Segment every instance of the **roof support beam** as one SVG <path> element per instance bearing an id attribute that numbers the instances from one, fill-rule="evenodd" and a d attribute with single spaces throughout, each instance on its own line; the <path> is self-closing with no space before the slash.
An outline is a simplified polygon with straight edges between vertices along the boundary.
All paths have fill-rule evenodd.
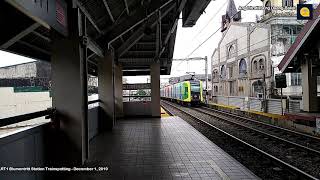
<path id="1" fill-rule="evenodd" d="M 5 43 L 0 46 L 1 49 L 6 49 L 8 48 L 15 43 L 27 35 L 32 32 L 39 27 L 40 27 L 40 24 L 39 23 L 35 23 L 33 24 L 15 36 Z"/>
<path id="2" fill-rule="evenodd" d="M 88 56 L 87 55 L 88 62 L 89 60 L 89 59 L 96 55 L 94 52 Z"/>
<path id="3" fill-rule="evenodd" d="M 103 0 L 103 2 L 105 6 L 110 18 L 113 23 L 115 22 L 115 20 L 113 16 L 109 6 L 106 0 Z"/>
<path id="4" fill-rule="evenodd" d="M 168 32 L 165 39 L 161 50 L 159 54 L 159 57 L 161 57 L 161 56 L 165 50 L 166 46 L 169 41 L 169 40 L 173 33 L 175 33 L 176 27 L 177 29 L 178 19 L 176 19 L 171 28 Z"/>
<path id="5" fill-rule="evenodd" d="M 104 57 L 104 53 L 102 49 L 96 42 L 91 39 L 92 38 L 87 37 L 87 46 L 89 49 L 100 57 Z"/>
<path id="6" fill-rule="evenodd" d="M 172 35 L 173 34 L 177 31 L 176 30 L 178 24 L 178 20 L 179 16 L 185 5 L 187 1 L 188 0 L 182 0 L 179 6 L 176 18 L 171 28 L 170 28 L 162 46 L 162 48 L 159 54 L 159 59 L 165 50 L 166 46 L 168 43 Z"/>
<path id="7" fill-rule="evenodd" d="M 128 15 L 130 15 L 129 7 L 127 1 L 128 0 L 123 0 L 124 2 L 127 14 Z"/>
<path id="8" fill-rule="evenodd" d="M 51 39 L 35 31 L 32 32 L 32 33 L 45 40 L 48 42 L 51 42 Z"/>
<path id="9" fill-rule="evenodd" d="M 19 43 L 29 47 L 30 48 L 45 54 L 48 55 L 52 54 L 48 51 L 41 48 L 28 43 L 20 40 L 17 42 Z"/>
<path id="10" fill-rule="evenodd" d="M 90 14 L 82 4 L 78 1 L 77 0 L 77 5 L 79 8 L 84 14 L 88 19 L 93 26 L 96 30 L 97 32 L 101 34 L 103 33 L 100 29 L 96 24 L 91 15 Z"/>
<path id="11" fill-rule="evenodd" d="M 111 36 L 110 40 L 107 45 L 108 47 L 121 36 L 132 30 L 136 27 L 140 26 L 147 21 L 151 22 L 150 21 L 150 19 L 152 19 L 156 13 L 160 10 L 165 8 L 166 7 L 171 4 L 170 8 L 169 9 L 172 10 L 171 8 L 174 7 L 175 3 L 174 2 L 173 4 L 174 0 L 169 0 L 161 6 L 159 7 L 149 14 L 147 16 L 143 15 L 145 17 L 143 18 L 137 22 L 130 26 L 125 28 L 125 30 L 121 33 L 119 34 L 117 31 L 117 35 L 115 35 Z M 127 16 L 125 20 L 125 21 L 129 21 Z M 139 12 L 140 11 L 136 12 L 139 13 Z M 137 8 L 136 11 L 138 10 Z M 144 12 L 143 10 L 142 12 Z M 169 10 L 168 12 L 170 12 Z M 133 14 L 132 16 L 134 16 Z M 130 15 L 129 17 L 131 17 Z M 155 21 L 154 19 L 153 21 Z"/>
<path id="12" fill-rule="evenodd" d="M 120 58 L 123 54 L 124 54 L 135 44 L 145 35 L 144 33 L 145 27 L 149 27 L 153 28 L 157 23 L 158 16 L 152 16 L 147 23 L 143 25 L 132 35 L 131 35 L 129 39 L 119 47 L 117 51 Z M 166 11 L 161 14 L 161 18 L 160 19 L 164 18 L 175 6 L 175 4 L 173 4 L 173 5 L 166 9 Z"/>
<path id="13" fill-rule="evenodd" d="M 159 11 L 158 16 L 157 26 L 156 33 L 156 48 L 155 57 L 154 59 L 157 63 L 158 61 L 160 56 L 158 55 L 160 55 L 160 51 L 162 48 L 162 42 L 161 38 L 162 34 L 161 21 L 161 11 Z"/>

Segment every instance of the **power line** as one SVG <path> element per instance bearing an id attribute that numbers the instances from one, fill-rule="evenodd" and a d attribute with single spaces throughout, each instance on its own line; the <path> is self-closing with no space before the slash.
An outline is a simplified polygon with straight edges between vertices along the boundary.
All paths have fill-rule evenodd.
<path id="1" fill-rule="evenodd" d="M 189 57 L 197 50 L 205 43 L 213 36 L 218 32 L 219 32 L 220 29 L 221 31 L 221 27 L 219 28 L 212 34 L 207 38 L 199 45 L 198 46 L 198 47 L 193 50 L 187 57 L 188 58 Z"/>
<path id="2" fill-rule="evenodd" d="M 227 0 L 219 9 L 220 10 L 216 12 L 213 16 L 213 18 L 212 16 L 208 22 L 207 22 L 205 26 L 203 26 L 203 28 L 196 34 L 192 40 L 193 41 L 197 36 L 203 32 L 203 31 L 207 26 L 218 14 L 228 2 Z"/>
<path id="3" fill-rule="evenodd" d="M 212 34 L 206 39 L 198 46 L 186 57 L 189 57 L 196 51 L 206 42 L 214 35 L 222 28 L 220 27 L 219 29 Z M 239 12 L 242 12 L 240 11 L 238 11 L 238 12 L 233 15 L 230 19 L 232 19 L 237 15 L 238 15 Z M 253 0 L 251 0 L 244 6 L 248 6 Z"/>
<path id="4" fill-rule="evenodd" d="M 212 37 L 220 30 L 221 30 L 221 27 L 219 28 L 207 38 L 199 45 L 186 57 L 188 58 L 196 51 L 205 43 Z M 241 11 L 239 11 L 233 15 L 230 19 L 232 19 Z M 244 6 L 248 6 L 253 0 L 251 0 Z M 177 68 L 181 65 L 183 61 L 182 61 L 177 65 L 176 69 Z"/>

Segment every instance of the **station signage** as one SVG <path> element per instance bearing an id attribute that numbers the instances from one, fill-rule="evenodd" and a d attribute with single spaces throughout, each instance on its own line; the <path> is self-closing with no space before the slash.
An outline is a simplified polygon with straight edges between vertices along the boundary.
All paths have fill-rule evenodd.
<path id="1" fill-rule="evenodd" d="M 40 24 L 48 28 L 52 28 L 60 33 L 65 36 L 69 35 L 68 34 L 67 10 L 67 3 L 63 0 L 6 0 L 7 2 L 28 16 Z"/>

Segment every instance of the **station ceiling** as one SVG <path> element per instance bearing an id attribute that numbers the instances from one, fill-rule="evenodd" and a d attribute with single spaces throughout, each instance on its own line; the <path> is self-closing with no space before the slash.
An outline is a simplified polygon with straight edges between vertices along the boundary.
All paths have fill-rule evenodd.
<path id="1" fill-rule="evenodd" d="M 179 16 L 182 12 L 183 27 L 192 27 L 196 22 L 210 2 L 210 0 L 112 0 L 76 0 L 76 4 L 85 15 L 88 21 L 87 26 L 87 34 L 92 45 L 88 53 L 88 60 L 89 72 L 92 74 L 97 71 L 98 62 L 109 47 L 114 48 L 116 64 L 117 63 L 123 66 L 124 75 L 150 75 L 150 64 L 156 61 L 160 62 L 162 75 L 170 74 Z M 33 17 L 20 8 L 15 3 L 16 0 L 8 0 L 4 1 L 0 1 L 0 25 L 1 29 L 0 44 L 0 49 L 36 59 L 50 61 L 51 55 L 51 34 L 52 28 L 47 24 L 37 21 L 37 17 Z M 49 0 L 41 0 L 37 1 L 28 1 L 30 6 L 36 3 L 45 3 Z M 65 1 L 63 0 L 54 0 L 57 1 Z"/>

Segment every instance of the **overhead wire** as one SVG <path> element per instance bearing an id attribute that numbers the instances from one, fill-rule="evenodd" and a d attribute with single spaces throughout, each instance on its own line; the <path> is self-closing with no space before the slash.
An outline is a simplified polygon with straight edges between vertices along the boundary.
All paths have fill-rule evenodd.
<path id="1" fill-rule="evenodd" d="M 188 58 L 196 51 L 204 44 L 212 37 L 220 30 L 221 30 L 221 27 L 219 28 L 207 38 L 194 49 L 186 58 L 186 59 Z M 230 19 L 234 18 L 240 11 L 239 11 L 233 15 Z M 248 6 L 253 0 L 251 0 L 244 6 Z M 183 61 L 182 61 L 175 67 L 177 68 L 181 65 Z"/>
<path id="2" fill-rule="evenodd" d="M 194 49 L 187 57 L 188 58 L 189 57 L 196 51 L 205 43 L 213 36 L 221 29 L 221 27 L 219 28 L 207 38 Z M 232 19 L 241 11 L 239 11 L 233 15 L 230 19 Z M 253 0 L 251 0 L 244 6 L 248 6 Z"/>
<path id="3" fill-rule="evenodd" d="M 197 36 L 198 38 L 198 34 L 199 36 L 203 31 L 213 19 L 217 16 L 219 12 L 223 10 L 223 7 L 229 2 L 227 1 L 218 9 L 220 10 L 216 12 L 213 16 L 214 17 L 209 18 L 211 19 L 209 20 L 208 21 L 203 27 L 194 37 L 192 40 L 193 41 Z"/>

